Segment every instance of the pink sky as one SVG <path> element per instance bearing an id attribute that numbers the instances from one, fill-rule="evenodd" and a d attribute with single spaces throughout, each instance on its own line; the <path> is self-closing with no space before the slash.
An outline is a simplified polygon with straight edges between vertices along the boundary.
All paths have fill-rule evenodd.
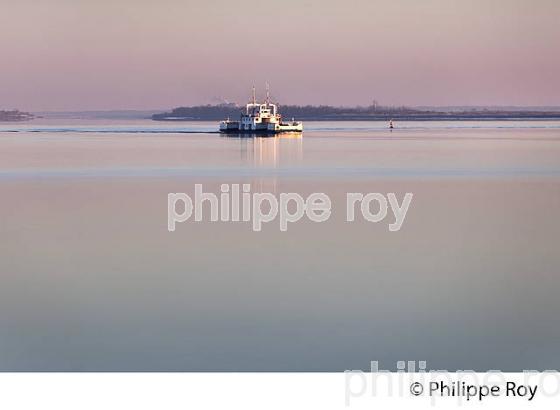
<path id="1" fill-rule="evenodd" d="M 351 105 L 367 105 L 374 99 L 384 104 L 405 105 L 560 105 L 560 1 L 556 0 L 307 0 L 248 1 L 244 0 L 49 0 L 3 0 L 0 15 L 0 108 L 18 108 L 24 110 L 150 109 L 215 102 L 220 98 L 245 103 L 253 83 L 262 89 L 266 80 L 270 83 L 273 96 L 281 103 Z"/>

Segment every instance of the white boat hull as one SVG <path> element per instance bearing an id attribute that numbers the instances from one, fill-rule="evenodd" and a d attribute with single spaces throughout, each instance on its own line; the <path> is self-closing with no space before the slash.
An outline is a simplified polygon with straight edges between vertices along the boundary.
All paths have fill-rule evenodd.
<path id="1" fill-rule="evenodd" d="M 220 132 L 243 133 L 272 133 L 295 132 L 303 132 L 303 124 L 300 122 L 259 124 L 241 124 L 237 121 L 222 121 L 220 124 Z"/>

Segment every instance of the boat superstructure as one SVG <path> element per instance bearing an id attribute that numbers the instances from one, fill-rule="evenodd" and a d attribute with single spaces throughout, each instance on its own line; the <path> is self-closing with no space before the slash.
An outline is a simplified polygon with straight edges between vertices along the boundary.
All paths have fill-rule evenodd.
<path id="1" fill-rule="evenodd" d="M 303 123 L 299 121 L 294 121 L 284 122 L 276 104 L 270 102 L 268 87 L 267 86 L 266 100 L 262 104 L 256 101 L 255 89 L 253 86 L 253 97 L 252 102 L 246 104 L 245 110 L 241 114 L 239 121 L 225 120 L 220 123 L 220 132 L 235 133 L 261 133 L 272 134 L 286 132 L 303 132 Z"/>

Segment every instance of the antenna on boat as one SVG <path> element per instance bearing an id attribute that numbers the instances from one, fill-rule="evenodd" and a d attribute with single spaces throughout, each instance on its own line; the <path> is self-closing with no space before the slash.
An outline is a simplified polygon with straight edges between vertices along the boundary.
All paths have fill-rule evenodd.
<path id="1" fill-rule="evenodd" d="M 269 85 L 267 81 L 266 83 L 266 103 L 268 106 L 269 102 Z"/>
<path id="2" fill-rule="evenodd" d="M 252 89 L 252 96 L 253 104 L 256 104 L 256 95 L 255 86 L 253 86 Z"/>

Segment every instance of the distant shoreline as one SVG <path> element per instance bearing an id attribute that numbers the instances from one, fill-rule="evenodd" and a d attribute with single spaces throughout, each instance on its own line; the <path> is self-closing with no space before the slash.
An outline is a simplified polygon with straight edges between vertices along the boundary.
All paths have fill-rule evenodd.
<path id="1" fill-rule="evenodd" d="M 15 122 L 26 121 L 34 119 L 35 117 L 33 114 L 16 110 L 4 111 L 0 110 L 0 122 Z"/>
<path id="2" fill-rule="evenodd" d="M 313 106 L 295 106 L 285 105 L 280 108 L 283 118 L 292 118 L 305 121 L 387 121 L 391 120 L 400 121 L 463 121 L 467 120 L 476 121 L 517 121 L 528 120 L 535 121 L 560 120 L 560 108 L 553 111 L 525 110 L 510 110 L 488 109 L 460 111 L 438 111 L 430 109 L 417 109 L 402 107 L 351 107 Z M 234 119 L 238 118 L 243 108 L 232 104 L 213 105 L 186 107 L 178 107 L 169 112 L 160 113 L 152 115 L 152 120 L 157 121 L 185 122 L 192 121 L 218 121 L 228 118 Z"/>
<path id="3" fill-rule="evenodd" d="M 338 121 L 342 122 L 347 121 L 371 121 L 384 122 L 392 120 L 397 121 L 541 121 L 560 120 L 560 113 L 556 115 L 544 117 L 536 117 L 528 116 L 522 117 L 516 116 L 506 117 L 508 116 L 492 117 L 472 117 L 452 116 L 454 115 L 446 116 L 418 117 L 401 117 L 397 116 L 377 117 L 335 117 L 331 118 L 327 117 L 297 117 L 298 120 L 307 121 Z M 223 119 L 181 118 L 152 118 L 153 121 L 170 122 L 186 122 L 209 121 L 219 121 Z"/>

